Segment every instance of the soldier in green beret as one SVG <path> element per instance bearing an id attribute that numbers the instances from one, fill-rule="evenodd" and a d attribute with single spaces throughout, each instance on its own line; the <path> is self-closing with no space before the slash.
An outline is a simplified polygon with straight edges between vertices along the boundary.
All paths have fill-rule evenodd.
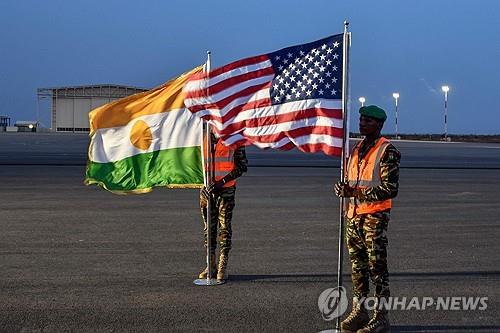
<path id="1" fill-rule="evenodd" d="M 364 139 L 357 144 L 353 149 L 350 156 L 347 169 L 347 182 L 339 182 L 334 187 L 336 196 L 348 198 L 348 208 L 346 214 L 346 242 L 352 267 L 353 297 L 353 310 L 341 324 L 341 332 L 373 333 L 390 332 L 390 325 L 386 306 L 390 295 L 387 262 L 387 246 L 388 242 L 386 234 L 392 206 L 392 199 L 398 194 L 400 153 L 387 139 L 381 136 L 381 131 L 387 117 L 384 110 L 374 105 L 360 107 L 359 130 Z M 370 277 L 375 287 L 376 307 L 371 319 L 363 302 L 369 294 L 369 283 Z"/>

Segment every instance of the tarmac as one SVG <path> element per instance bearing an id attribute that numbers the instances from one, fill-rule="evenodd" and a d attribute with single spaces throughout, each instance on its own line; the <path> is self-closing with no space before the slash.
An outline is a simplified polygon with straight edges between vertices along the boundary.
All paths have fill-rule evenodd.
<path id="1" fill-rule="evenodd" d="M 337 286 L 339 202 L 332 192 L 332 186 L 339 178 L 339 160 L 320 155 L 247 149 L 251 168 L 239 181 L 233 221 L 233 248 L 230 259 L 229 281 L 222 286 L 200 287 L 192 283 L 204 266 L 205 254 L 202 244 L 202 227 L 196 190 L 158 188 L 146 195 L 118 196 L 97 187 L 83 185 L 88 137 L 84 135 L 0 133 L 0 332 L 317 332 L 334 328 L 334 321 L 325 321 L 318 307 L 318 297 L 325 289 Z M 487 297 L 487 308 L 482 310 L 437 310 L 434 304 L 423 310 L 391 310 L 392 332 L 500 332 L 500 149 L 500 145 L 494 144 L 396 141 L 396 145 L 402 153 L 400 188 L 389 226 L 389 264 L 392 295 L 400 298 Z M 345 255 L 343 277 L 350 298 L 350 266 Z"/>

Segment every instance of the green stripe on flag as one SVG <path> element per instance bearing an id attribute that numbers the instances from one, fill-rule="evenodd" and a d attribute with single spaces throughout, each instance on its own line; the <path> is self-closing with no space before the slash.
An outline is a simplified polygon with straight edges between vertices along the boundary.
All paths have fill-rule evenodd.
<path id="1" fill-rule="evenodd" d="M 201 147 L 192 147 L 176 148 L 148 153 L 139 154 L 119 161 L 106 163 L 98 163 L 89 161 L 87 167 L 85 185 L 98 184 L 111 192 L 120 193 L 143 193 L 151 191 L 153 187 L 157 186 L 182 187 L 189 188 L 200 187 L 203 183 L 203 173 L 201 155 Z"/>

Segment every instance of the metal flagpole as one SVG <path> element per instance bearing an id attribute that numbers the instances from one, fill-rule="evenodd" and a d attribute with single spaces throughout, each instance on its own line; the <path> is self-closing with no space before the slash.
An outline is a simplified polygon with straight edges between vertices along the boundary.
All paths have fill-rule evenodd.
<path id="1" fill-rule="evenodd" d="M 206 121 L 203 122 L 205 128 L 204 131 L 202 126 L 202 140 L 205 135 L 205 145 L 202 141 L 202 148 L 204 173 L 204 185 L 206 190 L 212 183 L 214 178 L 214 163 L 211 138 L 211 129 L 210 124 Z M 224 282 L 211 278 L 212 274 L 212 259 L 210 255 L 210 250 L 212 246 L 211 236 L 212 230 L 211 231 L 212 219 L 211 212 L 212 200 L 210 196 L 207 200 L 206 224 L 207 226 L 207 245 L 206 262 L 208 270 L 207 279 L 198 279 L 194 280 L 194 285 L 205 286 L 210 286 L 223 284 Z M 208 77 L 211 67 L 211 52 L 207 50 L 207 59 L 205 67 L 205 72 L 207 73 L 207 82 L 210 77 Z M 208 88 L 209 84 L 207 83 L 207 96 L 208 94 Z M 205 147 L 207 148 L 205 152 Z"/>
<path id="2" fill-rule="evenodd" d="M 344 24 L 343 49 L 343 67 L 342 90 L 342 103 L 343 125 L 344 132 L 343 137 L 340 172 L 340 179 L 345 182 L 347 179 L 346 167 L 349 156 L 349 56 L 350 40 L 351 34 L 348 30 L 349 22 L 345 21 Z M 340 310 L 341 288 L 343 284 L 342 277 L 343 251 L 344 234 L 346 199 L 342 196 L 340 199 L 339 233 L 338 242 L 338 265 L 337 274 L 338 278 L 337 289 L 338 291 L 337 310 Z M 338 315 L 336 325 L 336 331 L 340 332 L 341 315 L 339 312 Z"/>

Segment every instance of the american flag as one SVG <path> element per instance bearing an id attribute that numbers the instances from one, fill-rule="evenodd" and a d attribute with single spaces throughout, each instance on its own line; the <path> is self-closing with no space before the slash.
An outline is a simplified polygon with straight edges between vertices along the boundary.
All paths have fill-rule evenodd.
<path id="1" fill-rule="evenodd" d="M 323 152 L 328 155 L 340 156 L 341 152 L 343 132 L 342 115 L 342 73 L 343 35 L 339 34 L 306 44 L 289 47 L 268 54 L 242 59 L 207 73 L 199 73 L 191 78 L 184 87 L 186 107 L 195 114 L 210 122 L 225 144 L 233 148 L 253 144 L 261 148 L 273 148 L 288 150 L 295 147 L 304 152 Z"/>

